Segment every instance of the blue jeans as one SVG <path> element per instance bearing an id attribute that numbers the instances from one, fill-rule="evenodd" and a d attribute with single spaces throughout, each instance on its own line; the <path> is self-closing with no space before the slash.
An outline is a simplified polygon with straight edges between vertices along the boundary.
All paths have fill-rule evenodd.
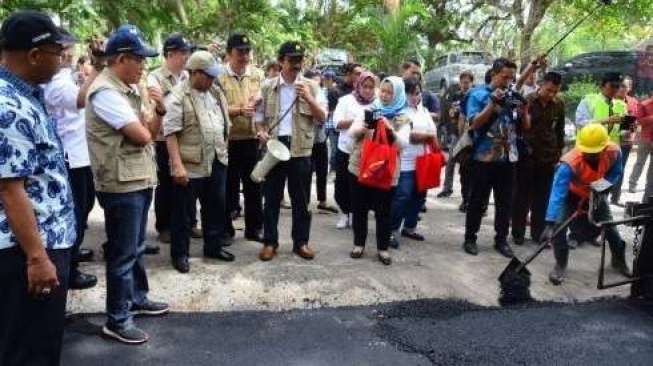
<path id="1" fill-rule="evenodd" d="M 98 199 L 101 206 L 104 210 L 107 243 L 105 252 L 107 292 L 106 304 L 108 320 L 106 325 L 116 328 L 125 328 L 133 325 L 133 317 L 130 312 L 130 301 L 135 304 L 144 304 L 147 300 L 147 294 L 149 289 L 144 259 L 144 241 L 146 232 L 148 212 L 152 199 L 152 188 L 140 191 L 125 193 L 112 193 L 98 192 Z"/>
<path id="2" fill-rule="evenodd" d="M 396 231 L 400 229 L 403 221 L 403 227 L 410 230 L 415 228 L 417 225 L 418 214 L 426 199 L 425 193 L 418 193 L 416 187 L 416 178 L 415 171 L 400 172 L 399 182 L 392 201 L 391 210 L 391 230 Z"/>

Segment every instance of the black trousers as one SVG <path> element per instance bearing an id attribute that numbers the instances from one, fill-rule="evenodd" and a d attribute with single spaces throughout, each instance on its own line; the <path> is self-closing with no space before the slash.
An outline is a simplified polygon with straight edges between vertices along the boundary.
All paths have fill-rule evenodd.
<path id="1" fill-rule="evenodd" d="M 473 166 L 471 157 L 467 154 L 458 158 L 459 165 L 459 169 L 461 188 L 461 194 L 463 203 L 469 203 L 471 196 L 471 186 L 472 166 Z"/>
<path id="2" fill-rule="evenodd" d="M 245 223 L 245 235 L 256 235 L 262 228 L 263 220 L 262 197 L 260 185 L 251 180 L 250 175 L 255 166 L 258 161 L 259 155 L 259 142 L 255 139 L 244 140 L 230 141 L 228 150 L 229 158 L 229 162 L 227 170 L 227 213 L 229 213 L 240 208 L 240 185 L 243 184 L 244 202 L 245 209 L 244 213 Z M 227 226 L 229 232 L 232 227 L 231 216 L 227 215 L 228 219 Z"/>
<path id="3" fill-rule="evenodd" d="M 166 143 L 165 141 L 156 141 L 155 145 L 157 168 L 158 184 L 155 190 L 154 200 L 155 216 L 155 227 L 158 233 L 170 230 L 170 221 L 172 217 L 172 212 L 175 208 L 173 202 L 173 183 L 170 171 L 169 160 L 169 156 Z M 190 218 L 192 226 L 196 226 L 197 222 L 196 215 L 196 206 L 193 204 L 188 207 L 188 214 Z"/>
<path id="4" fill-rule="evenodd" d="M 495 231 L 495 243 L 505 242 L 508 235 L 511 211 L 512 192 L 513 180 L 513 164 L 501 162 L 487 162 L 471 161 L 471 168 L 474 174 L 471 184 L 471 190 L 469 206 L 466 212 L 465 235 L 465 241 L 476 241 L 483 214 L 483 206 L 487 204 L 491 191 L 494 195 L 495 205 L 495 219 L 494 223 Z"/>
<path id="5" fill-rule="evenodd" d="M 327 179 L 329 167 L 329 159 L 327 142 L 322 143 L 315 143 L 313 146 L 311 160 L 312 158 L 312 170 L 316 176 L 316 185 L 318 202 L 325 202 L 327 194 Z"/>
<path id="6" fill-rule="evenodd" d="M 292 209 L 292 237 L 294 249 L 298 249 L 299 247 L 308 243 L 310 234 L 311 214 L 308 210 L 308 198 L 310 193 L 311 173 L 311 157 L 294 157 L 287 161 L 279 163 L 269 172 L 263 185 L 264 201 L 264 244 L 278 246 L 279 235 L 278 230 L 278 225 L 281 201 L 283 197 L 286 179 L 288 183 L 288 190 L 290 197 Z M 288 140 L 284 141 L 280 137 L 280 141 L 289 145 Z"/>
<path id="7" fill-rule="evenodd" d="M 217 160 L 214 160 L 211 176 L 202 178 L 191 178 L 186 186 L 173 184 L 173 190 L 176 210 L 173 210 L 171 226 L 171 258 L 188 257 L 192 222 L 183 208 L 189 205 L 194 205 L 198 198 L 201 206 L 201 219 L 203 232 L 204 252 L 213 253 L 219 252 L 224 245 L 225 215 L 226 167 Z"/>
<path id="8" fill-rule="evenodd" d="M 80 247 L 84 240 L 84 234 L 87 227 L 88 217 L 95 204 L 95 192 L 94 183 L 91 166 L 68 169 L 68 173 L 72 191 L 74 204 L 74 212 L 76 220 L 76 231 L 77 237 L 71 252 L 72 259 L 70 268 L 71 270 L 71 275 L 74 275 L 78 267 L 77 255 L 78 256 Z"/>
<path id="9" fill-rule="evenodd" d="M 338 150 L 337 150 L 335 158 L 336 164 L 336 175 L 334 191 L 334 198 L 339 207 L 341 212 L 345 214 L 348 214 L 352 212 L 351 203 L 351 188 L 350 177 L 351 175 L 348 170 L 349 160 L 350 155 Z"/>
<path id="10" fill-rule="evenodd" d="M 391 234 L 391 207 L 394 190 L 385 191 L 360 185 L 356 176 L 350 173 L 351 191 L 353 218 L 354 245 L 364 247 L 365 245 L 368 232 L 368 214 L 371 209 L 375 213 L 377 250 L 387 250 L 389 246 L 389 242 Z"/>
<path id="11" fill-rule="evenodd" d="M 0 318 L 0 366 L 50 366 L 59 365 L 61 352 L 68 284 L 70 269 L 71 249 L 56 250 L 48 250 L 48 255 L 56 268 L 60 286 L 48 296 L 39 298 L 28 295 L 26 259 L 21 249 L 15 247 L 7 249 L 0 250 Z"/>
<path id="12" fill-rule="evenodd" d="M 545 216 L 554 175 L 555 171 L 555 164 L 545 164 L 537 162 L 529 157 L 520 158 L 519 162 L 516 164 L 515 179 L 515 186 L 513 198 L 512 223 L 512 236 L 515 238 L 524 238 L 526 230 L 526 221 L 530 212 L 530 232 L 531 238 L 537 242 L 545 226 Z"/>

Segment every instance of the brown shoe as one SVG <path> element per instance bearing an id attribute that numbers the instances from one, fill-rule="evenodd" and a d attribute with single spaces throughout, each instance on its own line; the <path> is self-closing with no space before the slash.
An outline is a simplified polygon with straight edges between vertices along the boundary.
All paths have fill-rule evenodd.
<path id="1" fill-rule="evenodd" d="M 258 256 L 261 261 L 270 261 L 276 254 L 276 247 L 272 245 L 264 245 Z"/>
<path id="2" fill-rule="evenodd" d="M 309 248 L 307 244 L 305 244 L 296 249 L 294 249 L 293 252 L 302 258 L 307 260 L 311 260 L 315 258 L 315 254 L 313 250 Z"/>

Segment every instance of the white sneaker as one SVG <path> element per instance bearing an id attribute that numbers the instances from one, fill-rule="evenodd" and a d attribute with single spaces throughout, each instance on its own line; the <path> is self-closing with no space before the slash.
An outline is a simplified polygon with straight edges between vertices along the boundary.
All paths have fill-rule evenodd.
<path id="1" fill-rule="evenodd" d="M 349 219 L 349 215 L 345 214 L 341 214 L 338 221 L 336 225 L 336 228 L 340 230 L 346 229 L 350 226 Z"/>

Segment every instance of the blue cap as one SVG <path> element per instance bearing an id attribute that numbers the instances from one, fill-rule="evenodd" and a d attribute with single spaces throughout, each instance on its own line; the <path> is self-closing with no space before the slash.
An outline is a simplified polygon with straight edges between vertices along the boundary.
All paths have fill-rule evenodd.
<path id="1" fill-rule="evenodd" d="M 334 71 L 330 70 L 326 70 L 322 75 L 324 79 L 333 80 L 337 79 L 336 78 L 336 75 Z"/>
<path id="2" fill-rule="evenodd" d="M 169 36 L 165 41 L 163 47 L 164 52 L 173 51 L 190 51 L 192 47 L 191 43 L 186 40 L 181 33 L 176 33 Z"/>
<path id="3" fill-rule="evenodd" d="M 137 27 L 128 24 L 120 27 L 112 34 L 107 42 L 105 54 L 109 56 L 123 53 L 127 53 L 144 57 L 154 57 L 158 56 L 158 52 L 146 44 L 139 29 Z"/>

